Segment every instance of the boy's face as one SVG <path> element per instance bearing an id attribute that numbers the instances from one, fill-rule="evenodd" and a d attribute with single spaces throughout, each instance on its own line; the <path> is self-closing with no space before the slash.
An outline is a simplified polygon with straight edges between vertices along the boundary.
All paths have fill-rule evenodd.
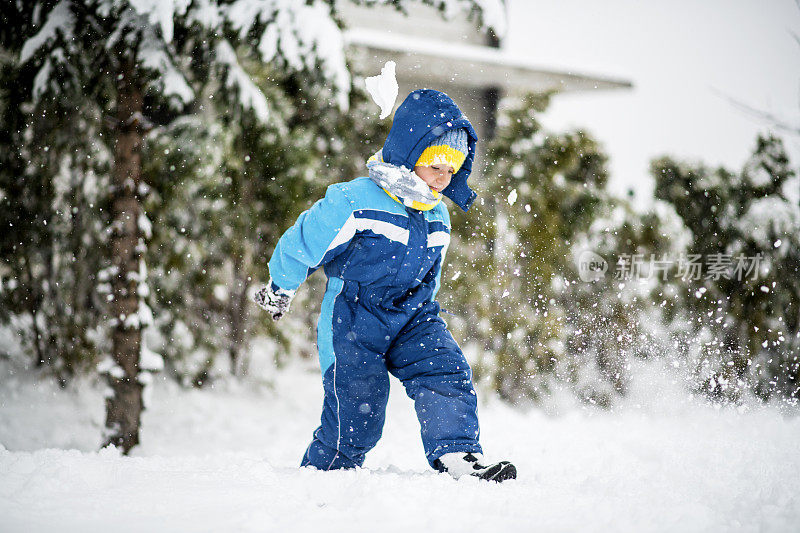
<path id="1" fill-rule="evenodd" d="M 454 170 L 451 166 L 444 164 L 439 164 L 430 166 L 415 166 L 413 170 L 431 189 L 440 192 L 449 185 L 453 175 Z"/>

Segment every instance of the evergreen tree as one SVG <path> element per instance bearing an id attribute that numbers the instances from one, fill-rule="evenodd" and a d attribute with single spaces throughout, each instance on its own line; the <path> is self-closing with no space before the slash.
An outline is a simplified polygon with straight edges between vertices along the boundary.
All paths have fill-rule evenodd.
<path id="1" fill-rule="evenodd" d="M 96 107 L 76 99 L 51 100 L 41 103 L 38 115 L 33 115 L 22 104 L 36 73 L 35 69 L 15 68 L 12 58 L 5 56 L 0 61 L 0 76 L 4 81 L 0 94 L 0 120 L 5 126 L 0 134 L 0 224 L 4 229 L 0 235 L 0 323 L 18 323 L 24 346 L 34 354 L 35 364 L 55 374 L 63 386 L 72 374 L 91 365 L 98 350 L 106 347 L 107 338 L 97 327 L 106 304 L 95 289 L 97 272 L 101 267 L 102 255 L 95 244 L 106 242 L 105 231 L 108 210 L 101 190 L 107 186 L 109 151 L 98 140 L 99 111 Z"/>
<path id="2" fill-rule="evenodd" d="M 701 276 L 687 278 L 678 304 L 692 319 L 686 352 L 692 354 L 702 391 L 714 397 L 738 399 L 749 387 L 764 400 L 775 394 L 797 399 L 800 394 L 800 331 L 798 307 L 800 300 L 800 180 L 791 168 L 781 141 L 773 136 L 759 136 L 754 152 L 740 173 L 679 163 L 668 158 L 653 161 L 657 197 L 672 205 L 692 237 L 685 254 L 699 258 L 705 268 Z"/>
<path id="3" fill-rule="evenodd" d="M 559 134 L 544 132 L 536 117 L 545 110 L 549 100 L 547 96 L 530 96 L 500 117 L 497 134 L 488 151 L 487 177 L 477 208 L 453 224 L 458 240 L 447 263 L 470 265 L 451 279 L 455 293 L 450 301 L 464 321 L 455 321 L 470 348 L 481 354 L 476 369 L 477 378 L 490 378 L 493 386 L 505 399 L 540 398 L 549 391 L 551 380 L 558 379 L 571 385 L 582 399 L 608 405 L 612 394 L 624 393 L 623 361 L 637 335 L 635 315 L 647 300 L 647 293 L 638 296 L 636 288 L 621 292 L 610 279 L 592 284 L 581 282 L 577 266 L 578 253 L 590 245 L 607 257 L 629 249 L 657 247 L 647 225 L 620 201 L 613 201 L 605 190 L 607 182 L 606 158 L 594 141 L 582 132 Z M 623 217 L 610 217 L 615 210 L 623 213 Z"/>

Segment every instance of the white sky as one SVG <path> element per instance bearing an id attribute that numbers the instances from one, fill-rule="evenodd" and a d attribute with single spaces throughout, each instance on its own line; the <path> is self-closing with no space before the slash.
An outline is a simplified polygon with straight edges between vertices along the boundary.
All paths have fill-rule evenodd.
<path id="1" fill-rule="evenodd" d="M 738 170 L 754 146 L 756 134 L 768 130 L 768 125 L 736 108 L 719 93 L 800 124 L 800 46 L 790 32 L 800 33 L 800 7 L 792 0 L 672 0 L 659 2 L 640 0 L 509 0 L 509 29 L 503 48 L 543 67 L 624 78 L 633 82 L 634 89 L 558 96 L 542 120 L 547 128 L 583 127 L 600 141 L 611 158 L 612 190 L 621 194 L 631 187 L 636 191 L 637 205 L 646 206 L 653 192 L 648 170 L 649 160 L 664 153 L 686 160 L 694 160 Z M 784 136 L 795 168 L 800 167 L 800 138 Z"/>

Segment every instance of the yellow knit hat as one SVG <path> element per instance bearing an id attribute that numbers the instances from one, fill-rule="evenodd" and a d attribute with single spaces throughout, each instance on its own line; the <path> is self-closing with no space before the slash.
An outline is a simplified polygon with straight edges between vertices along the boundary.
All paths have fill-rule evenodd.
<path id="1" fill-rule="evenodd" d="M 433 140 L 424 150 L 414 166 L 427 166 L 445 164 L 450 166 L 454 169 L 454 173 L 458 172 L 465 160 L 468 152 L 467 133 L 463 128 L 459 128 L 447 132 Z"/>

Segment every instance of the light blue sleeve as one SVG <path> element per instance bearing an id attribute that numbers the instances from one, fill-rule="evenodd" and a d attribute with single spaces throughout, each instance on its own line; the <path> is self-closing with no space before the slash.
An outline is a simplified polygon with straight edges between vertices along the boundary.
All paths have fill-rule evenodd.
<path id="1" fill-rule="evenodd" d="M 438 264 L 438 270 L 435 276 L 435 282 L 433 291 L 430 300 L 431 302 L 435 301 L 438 295 L 439 290 L 441 286 L 441 275 L 442 267 L 444 263 L 444 255 L 446 250 L 443 249 L 441 258 Z"/>
<path id="2" fill-rule="evenodd" d="M 435 283 L 431 298 L 431 301 L 435 301 L 441 286 L 441 276 L 445 261 L 445 256 L 449 247 L 449 246 L 443 248 L 441 252 L 441 257 L 435 277 Z M 452 228 L 449 215 L 449 212 L 442 202 L 440 204 L 443 208 L 444 217 L 447 226 L 451 232 L 451 240 L 452 238 Z"/>
<path id="3" fill-rule="evenodd" d="M 352 222 L 353 206 L 339 185 L 333 185 L 328 188 L 325 196 L 300 215 L 294 225 L 283 234 L 278 242 L 268 265 L 271 278 L 276 285 L 285 290 L 296 290 L 312 272 L 344 251 L 355 233 L 354 226 Z"/>

